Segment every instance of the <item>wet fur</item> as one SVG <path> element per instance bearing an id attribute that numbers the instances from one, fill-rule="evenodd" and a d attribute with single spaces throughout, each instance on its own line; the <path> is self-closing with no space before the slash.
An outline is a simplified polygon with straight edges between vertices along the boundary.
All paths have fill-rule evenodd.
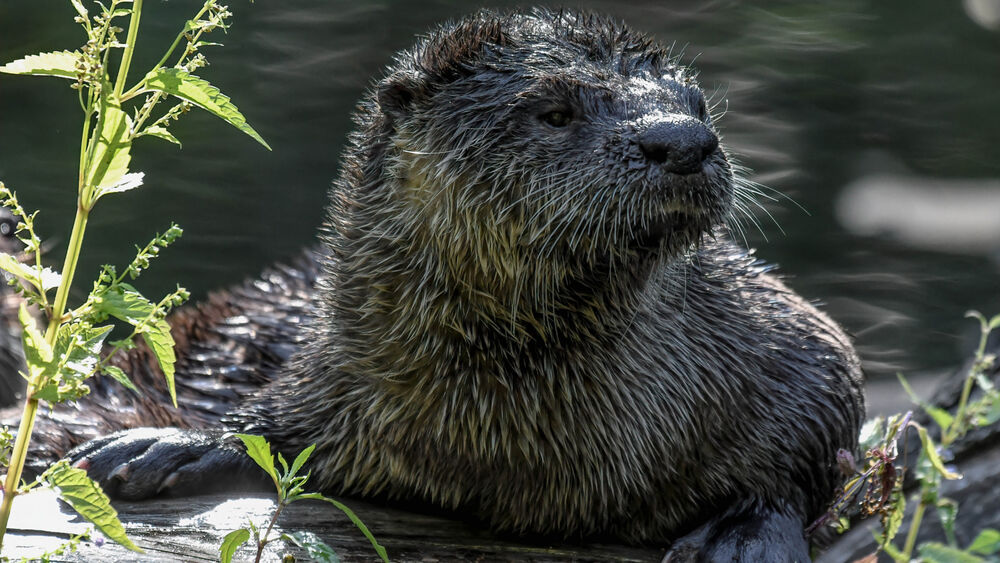
<path id="1" fill-rule="evenodd" d="M 703 173 L 681 176 L 650 166 L 633 139 L 646 122 L 670 113 L 712 123 L 694 78 L 653 41 L 603 17 L 539 10 L 526 15 L 485 12 L 436 30 L 402 55 L 361 105 L 321 236 L 322 249 L 296 269 L 267 275 L 295 281 L 294 305 L 281 293 L 244 285 L 252 300 L 222 296 L 174 321 L 182 356 L 179 376 L 225 381 L 232 369 L 241 374 L 238 385 L 186 384 L 186 396 L 205 388 L 207 403 L 178 414 L 145 404 L 123 414 L 85 404 L 83 412 L 103 420 L 98 432 L 136 425 L 216 426 L 220 409 L 233 407 L 224 428 L 264 434 L 288 454 L 314 442 L 314 482 L 328 491 L 416 499 L 476 513 L 499 529 L 580 537 L 601 533 L 634 542 L 669 542 L 691 532 L 684 557 L 729 552 L 701 544 L 733 542 L 752 532 L 732 524 L 762 513 L 761 521 L 804 524 L 824 510 L 841 478 L 834 463 L 838 448 L 854 449 L 863 410 L 859 362 L 842 330 L 729 240 L 725 228 L 735 195 L 731 167 L 721 147 L 706 162 Z M 574 133 L 541 128 L 536 115 L 568 103 L 581 118 Z M 120 361 L 141 373 L 152 363 L 140 351 Z M 81 430 L 48 448 L 53 453 L 94 434 Z M 287 361 L 271 349 L 299 348 Z M 254 395 L 251 389 L 271 374 L 275 380 Z M 788 545 L 804 542 L 798 529 Z M 97 446 L 82 454 L 101 456 Z"/>

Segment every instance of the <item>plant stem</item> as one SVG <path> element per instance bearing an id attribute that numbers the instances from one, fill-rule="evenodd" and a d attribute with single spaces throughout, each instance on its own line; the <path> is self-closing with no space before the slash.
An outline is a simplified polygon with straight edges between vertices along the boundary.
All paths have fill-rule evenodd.
<path id="1" fill-rule="evenodd" d="M 922 498 L 920 503 L 916 507 L 906 539 L 904 546 L 902 561 L 910 561 L 915 545 L 917 534 L 927 505 Z"/>
<path id="2" fill-rule="evenodd" d="M 275 511 L 263 536 L 259 539 L 255 561 L 255 563 L 260 563 L 265 546 L 269 543 L 268 537 L 279 516 L 285 505 L 280 499 Z"/>
<path id="3" fill-rule="evenodd" d="M 38 406 L 38 400 L 33 398 L 34 385 L 28 385 L 27 398 L 12 453 L 7 475 L 4 483 L 2 504 L 0 502 L 0 551 L 2 551 L 2 545 L 14 499 L 23 468 Z"/>
<path id="4" fill-rule="evenodd" d="M 50 345 L 54 344 L 57 329 L 61 323 L 78 260 L 88 219 L 89 212 L 80 205 L 78 207 L 68 248 L 62 271 L 62 277 L 57 291 L 52 314 L 47 328 L 46 339 Z"/>
<path id="5" fill-rule="evenodd" d="M 142 6 L 142 0 L 134 0 L 133 3 L 125 49 L 123 54 L 114 89 L 114 97 L 119 100 L 122 94 L 130 65 L 137 35 Z"/>

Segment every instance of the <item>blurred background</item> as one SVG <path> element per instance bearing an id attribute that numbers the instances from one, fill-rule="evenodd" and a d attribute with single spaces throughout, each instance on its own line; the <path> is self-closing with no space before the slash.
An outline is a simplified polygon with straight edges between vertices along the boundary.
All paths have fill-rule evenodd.
<path id="1" fill-rule="evenodd" d="M 766 261 L 778 263 L 791 286 L 822 305 L 855 336 L 871 385 L 871 411 L 897 410 L 907 404 L 893 374 L 904 372 L 924 391 L 970 353 L 978 327 L 962 316 L 967 309 L 1000 312 L 1000 0 L 835 0 L 814 4 L 795 0 L 676 2 L 587 1 L 560 5 L 610 13 L 683 52 L 682 61 L 699 69 L 701 84 L 714 102 L 724 141 L 757 181 L 777 191 L 774 201 L 763 199 L 746 241 Z M 231 32 L 207 37 L 228 46 L 203 50 L 213 64 L 197 73 L 227 93 L 274 150 L 270 154 L 248 137 L 206 113 L 193 110 L 170 129 L 184 143 L 183 150 L 151 137 L 137 140 L 131 170 L 147 173 L 143 193 L 104 198 L 91 219 L 79 280 L 93 277 L 101 263 L 123 264 L 154 234 L 176 221 L 187 233 L 138 284 L 151 297 L 181 283 L 198 298 L 253 275 L 269 263 L 288 259 L 314 240 L 330 180 L 336 175 L 354 103 L 399 50 L 436 23 L 469 13 L 475 6 L 465 1 L 367 1 L 295 0 L 249 3 L 242 0 L 229 4 L 235 13 Z M 0 80 L 0 176 L 28 209 L 43 209 L 35 226 L 54 246 L 47 259 L 58 267 L 74 214 L 81 113 L 69 80 L 1 75 Z M 60 0 L 0 1 L 0 63 L 38 52 L 77 48 L 85 41 L 69 2 Z M 146 0 L 134 76 L 152 65 L 201 1 Z M 483 6 L 509 8 L 516 3 L 492 2 Z"/>

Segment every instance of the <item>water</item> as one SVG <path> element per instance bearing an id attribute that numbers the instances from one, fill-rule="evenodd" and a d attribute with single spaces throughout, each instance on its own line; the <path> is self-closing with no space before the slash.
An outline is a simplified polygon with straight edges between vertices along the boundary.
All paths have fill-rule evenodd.
<path id="1" fill-rule="evenodd" d="M 793 288 L 820 302 L 855 335 L 870 378 L 883 379 L 898 371 L 927 375 L 954 365 L 971 349 L 976 327 L 961 316 L 968 308 L 1000 313 L 1000 242 L 997 238 L 1000 119 L 996 106 L 1000 83 L 1000 35 L 992 18 L 1000 9 L 998 0 L 970 0 L 966 2 L 842 0 L 821 3 L 712 1 L 698 4 L 660 1 L 643 3 L 581 2 L 585 7 L 614 15 L 674 46 L 701 71 L 700 82 L 727 114 L 720 120 L 725 142 L 753 172 L 753 178 L 785 195 L 774 201 L 764 200 L 745 236 L 763 259 L 779 263 Z M 103 199 L 88 231 L 81 276 L 95 272 L 100 263 L 128 261 L 134 242 L 143 242 L 174 219 L 187 233 L 139 285 L 150 294 L 167 291 L 177 281 L 198 296 L 251 276 L 268 263 L 288 258 L 313 241 L 330 179 L 335 175 L 355 102 L 396 52 L 434 24 L 471 11 L 464 1 L 315 1 L 234 3 L 235 25 L 228 35 L 211 38 L 228 46 L 207 52 L 214 65 L 198 73 L 226 92 L 275 150 L 270 153 L 236 130 L 205 114 L 193 111 L 172 129 L 185 148 L 140 138 L 133 152 L 133 169 L 146 171 L 146 193 Z M 74 92 L 58 79 L 14 77 L 0 75 L 0 178 L 20 193 L 23 204 L 44 209 L 38 225 L 55 244 L 49 260 L 61 256 L 73 215 L 80 114 Z M 83 40 L 68 2 L 0 0 L 0 61 L 35 52 L 79 47 Z M 134 69 L 149 67 L 200 2 L 147 0 L 141 39 L 157 49 L 140 49 Z"/>

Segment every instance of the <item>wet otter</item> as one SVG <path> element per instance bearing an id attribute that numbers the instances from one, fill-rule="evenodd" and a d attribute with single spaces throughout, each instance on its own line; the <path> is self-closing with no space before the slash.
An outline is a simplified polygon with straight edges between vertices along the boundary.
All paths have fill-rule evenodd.
<path id="1" fill-rule="evenodd" d="M 853 449 L 863 412 L 858 361 L 842 331 L 726 237 L 724 226 L 735 194 L 732 171 L 694 78 L 653 41 L 603 17 L 539 10 L 526 14 L 483 13 L 437 30 L 401 56 L 359 108 L 342 174 L 334 185 L 320 252 L 305 261 L 306 275 L 284 270 L 241 290 L 248 300 L 224 295 L 198 311 L 182 313 L 174 330 L 185 353 L 180 371 L 241 381 L 231 397 L 236 405 L 220 424 L 211 409 L 195 403 L 189 416 L 146 404 L 104 405 L 109 425 L 192 424 L 202 429 L 131 429 L 92 441 L 69 454 L 114 496 L 130 499 L 201 491 L 258 471 L 225 432 L 235 430 L 263 434 L 287 454 L 314 443 L 313 482 L 332 492 L 410 498 L 477 513 L 500 530 L 571 536 L 610 535 L 632 542 L 672 542 L 674 559 L 805 560 L 808 556 L 802 525 L 823 510 L 839 480 L 834 457 L 839 448 Z M 271 312 L 268 297 L 281 296 L 283 286 L 304 298 Z M 187 378 L 183 385 L 219 395 L 213 380 Z M 119 361 L 135 370 L 147 365 L 140 351 Z M 248 353 L 270 362 L 259 370 L 243 370 Z M 274 380 L 252 395 L 255 378 L 274 372 Z M 84 437 L 48 427 L 67 445 Z"/>

